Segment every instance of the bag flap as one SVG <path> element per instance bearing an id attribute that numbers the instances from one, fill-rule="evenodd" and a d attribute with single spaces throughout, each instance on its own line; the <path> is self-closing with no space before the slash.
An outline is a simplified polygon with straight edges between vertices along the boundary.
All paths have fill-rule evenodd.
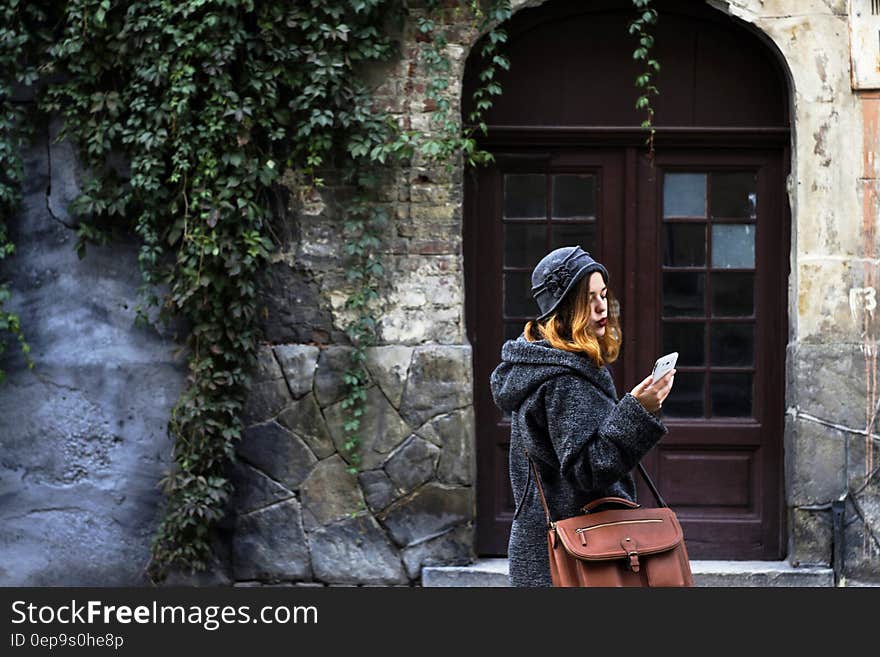
<path id="1" fill-rule="evenodd" d="M 566 551 L 578 558 L 586 560 L 603 560 L 621 558 L 634 551 L 641 555 L 663 552 L 673 548 L 683 541 L 682 529 L 674 513 L 667 508 L 612 510 L 573 517 L 555 523 L 555 529 Z"/>

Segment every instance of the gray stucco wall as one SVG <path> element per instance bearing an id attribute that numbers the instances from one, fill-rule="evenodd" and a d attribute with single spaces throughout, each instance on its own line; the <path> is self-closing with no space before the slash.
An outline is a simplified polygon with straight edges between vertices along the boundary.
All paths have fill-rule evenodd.
<path id="1" fill-rule="evenodd" d="M 135 242 L 120 242 L 104 248 L 90 248 L 85 259 L 79 260 L 74 250 L 76 236 L 65 209 L 76 187 L 78 171 L 70 145 L 51 142 L 45 127 L 25 157 L 24 204 L 9 228 L 16 250 L 14 258 L 6 260 L 1 275 L 10 281 L 13 296 L 9 307 L 19 314 L 36 368 L 28 370 L 16 344 L 11 344 L 0 365 L 9 377 L 0 389 L 0 551 L 0 585 L 127 585 L 145 583 L 142 571 L 149 557 L 149 542 L 158 520 L 160 494 L 156 484 L 168 466 L 171 444 L 164 431 L 170 411 L 182 387 L 184 371 L 182 362 L 174 359 L 170 336 L 134 327 L 134 306 L 140 279 Z"/>

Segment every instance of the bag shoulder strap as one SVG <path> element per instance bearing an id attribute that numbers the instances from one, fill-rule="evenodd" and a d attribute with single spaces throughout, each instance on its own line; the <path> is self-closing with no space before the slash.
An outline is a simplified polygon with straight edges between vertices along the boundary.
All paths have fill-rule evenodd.
<path id="1" fill-rule="evenodd" d="M 536 466 L 534 462 L 529 455 L 528 450 L 523 448 L 530 465 L 530 467 L 526 484 L 526 488 L 523 494 L 523 503 L 528 492 L 529 485 L 529 481 L 533 472 L 540 496 L 546 519 L 548 528 L 552 526 L 552 521 L 541 482 Z"/>
<path id="2" fill-rule="evenodd" d="M 552 526 L 552 520 L 539 474 L 536 466 L 526 448 L 522 448 L 529 462 L 530 467 L 526 484 L 526 488 L 523 494 L 523 503 L 527 494 L 532 473 L 534 473 L 535 480 L 538 488 L 548 527 Z M 655 499 L 660 507 L 668 507 L 643 465 L 639 462 L 637 468 Z"/>
<path id="3" fill-rule="evenodd" d="M 637 467 L 650 491 L 655 498 L 659 506 L 666 508 L 669 506 L 661 496 L 658 490 L 641 462 L 640 461 Z"/>

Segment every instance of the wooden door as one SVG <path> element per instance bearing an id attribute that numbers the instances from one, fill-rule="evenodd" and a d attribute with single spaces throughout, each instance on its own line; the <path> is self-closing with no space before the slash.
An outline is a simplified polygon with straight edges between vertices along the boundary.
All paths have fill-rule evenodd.
<path id="1" fill-rule="evenodd" d="M 555 150 L 554 154 L 499 154 L 498 163 L 471 180 L 468 192 L 477 202 L 466 240 L 473 248 L 469 255 L 469 315 L 475 347 L 478 479 L 478 550 L 484 554 L 505 554 L 513 508 L 508 471 L 509 418 L 494 406 L 488 385 L 489 375 L 498 362 L 502 341 L 519 336 L 526 321 L 538 313 L 530 292 L 530 273 L 541 257 L 555 247 L 579 244 L 609 268 L 612 290 L 620 301 L 624 342 L 620 359 L 610 368 L 621 396 L 643 378 L 659 355 L 680 352 L 675 388 L 663 408 L 669 433 L 644 461 L 661 491 L 681 519 L 693 558 L 772 559 L 782 557 L 781 453 L 783 422 L 786 221 L 781 195 L 783 180 L 780 151 L 681 149 L 658 153 L 653 164 L 634 147 Z M 653 504 L 648 491 L 640 486 L 640 501 Z"/>

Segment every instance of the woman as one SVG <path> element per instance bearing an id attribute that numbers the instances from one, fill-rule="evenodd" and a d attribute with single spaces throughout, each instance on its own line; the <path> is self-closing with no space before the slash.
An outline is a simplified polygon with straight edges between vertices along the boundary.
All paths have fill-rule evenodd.
<path id="1" fill-rule="evenodd" d="M 606 288 L 609 278 L 606 268 L 578 246 L 558 248 L 542 258 L 532 273 L 532 294 L 542 312 L 516 340 L 508 340 L 501 349 L 502 361 L 491 375 L 491 389 L 496 406 L 511 413 L 510 480 L 517 503 L 509 543 L 510 582 L 515 586 L 551 586 L 546 537 L 546 521 L 536 485 L 527 486 L 529 464 L 525 448 L 537 466 L 554 520 L 578 515 L 585 504 L 599 497 L 614 496 L 634 500 L 636 490 L 630 472 L 667 431 L 655 415 L 672 388 L 674 369 L 655 382 L 649 376 L 619 400 L 612 379 L 605 365 L 617 359 L 622 339 L 614 300 Z"/>

